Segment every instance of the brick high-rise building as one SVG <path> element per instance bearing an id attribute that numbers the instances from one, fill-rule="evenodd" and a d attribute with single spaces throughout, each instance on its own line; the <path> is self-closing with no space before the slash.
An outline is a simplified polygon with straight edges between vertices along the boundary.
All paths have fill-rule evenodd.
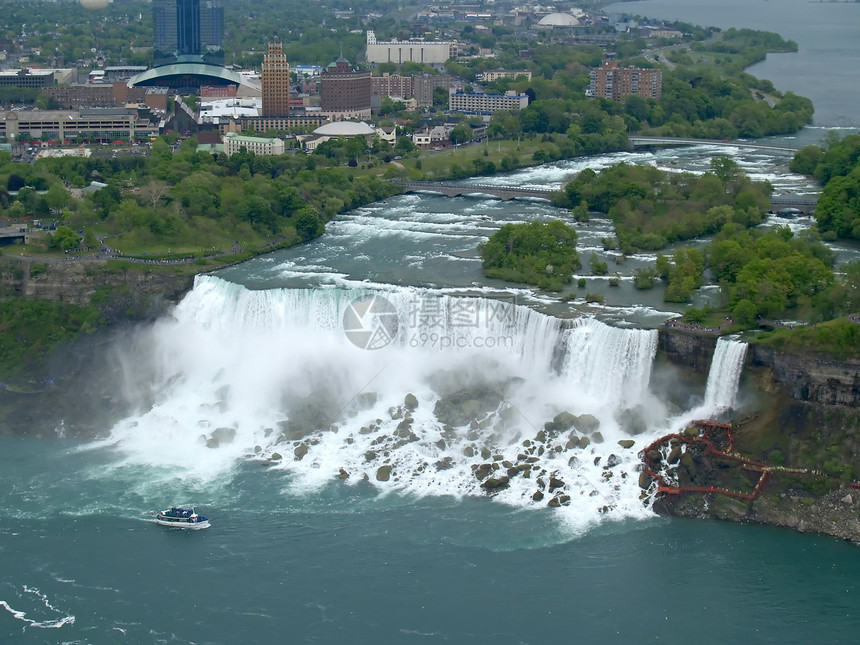
<path id="1" fill-rule="evenodd" d="M 271 42 L 263 59 L 261 78 L 262 90 L 262 116 L 287 116 L 289 112 L 289 97 L 290 89 L 289 80 L 290 68 L 280 42 Z"/>
<path id="2" fill-rule="evenodd" d="M 371 101 L 371 76 L 370 71 L 360 71 L 352 67 L 348 61 L 341 57 L 327 67 L 321 74 L 320 87 L 320 104 L 322 112 L 327 114 L 333 119 L 365 119 L 370 118 Z"/>
<path id="3" fill-rule="evenodd" d="M 587 96 L 607 98 L 618 101 L 628 95 L 636 95 L 646 98 L 660 99 L 662 88 L 662 71 L 658 69 L 647 69 L 630 67 L 626 68 L 620 68 L 616 61 L 606 61 L 601 67 L 592 70 L 590 84 L 586 92 Z"/>

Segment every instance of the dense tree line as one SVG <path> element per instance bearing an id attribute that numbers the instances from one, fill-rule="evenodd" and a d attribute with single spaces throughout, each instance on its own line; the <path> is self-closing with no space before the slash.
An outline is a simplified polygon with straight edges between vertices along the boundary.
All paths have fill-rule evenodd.
<path id="1" fill-rule="evenodd" d="M 770 184 L 751 181 L 734 162 L 726 158 L 712 159 L 712 170 L 700 176 L 689 173 L 666 172 L 649 165 L 618 164 L 597 173 L 587 168 L 565 185 L 557 200 L 558 205 L 607 213 L 614 223 L 619 246 L 625 253 L 640 250 L 657 250 L 670 243 L 717 232 L 729 221 L 745 227 L 760 224 L 769 207 Z"/>
<path id="2" fill-rule="evenodd" d="M 813 145 L 799 150 L 792 161 L 791 170 L 808 175 L 813 176 L 824 185 L 815 212 L 818 227 L 825 239 L 835 239 L 839 238 L 860 240 L 860 135 L 850 135 L 840 139 L 834 134 L 830 134 L 821 147 Z"/>
<path id="3" fill-rule="evenodd" d="M 757 317 L 777 319 L 788 311 L 796 311 L 808 317 L 817 309 L 819 318 L 829 317 L 835 312 L 828 303 L 833 293 L 829 291 L 834 284 L 833 253 L 817 239 L 814 231 L 795 236 L 787 226 L 765 232 L 758 230 L 745 230 L 735 224 L 727 224 L 707 248 L 708 263 L 713 277 L 722 287 L 734 319 L 742 323 L 750 323 Z"/>
<path id="4" fill-rule="evenodd" d="M 571 281 L 573 273 L 582 266 L 576 249 L 577 236 L 576 231 L 559 220 L 548 222 L 535 222 L 504 225 L 485 242 L 479 245 L 484 274 L 489 277 L 535 285 L 548 290 L 558 290 Z"/>
<path id="5" fill-rule="evenodd" d="M 69 157 L 41 160 L 32 166 L 12 164 L 6 155 L 5 163 L 0 162 L 0 185 L 8 189 L 0 193 L 0 215 L 8 217 L 54 217 L 74 231 L 87 231 L 84 241 L 90 247 L 97 245 L 96 235 L 111 235 L 111 246 L 133 253 L 159 254 L 159 250 L 184 249 L 200 252 L 231 248 L 235 243 L 251 251 L 272 240 L 286 242 L 307 240 L 322 233 L 325 222 L 339 212 L 384 198 L 398 191 L 388 181 L 366 174 L 356 181 L 355 174 L 339 168 L 324 167 L 331 161 L 322 155 L 307 156 L 303 154 L 268 157 L 242 151 L 229 157 L 196 151 L 197 143 L 193 138 L 185 141 L 175 154 L 163 139 L 154 143 L 151 156 L 119 156 L 115 158 Z M 81 188 L 95 179 L 108 185 L 80 200 L 73 199 L 63 184 Z M 53 236 L 61 235 L 63 249 L 68 246 L 68 236 L 59 230 Z"/>

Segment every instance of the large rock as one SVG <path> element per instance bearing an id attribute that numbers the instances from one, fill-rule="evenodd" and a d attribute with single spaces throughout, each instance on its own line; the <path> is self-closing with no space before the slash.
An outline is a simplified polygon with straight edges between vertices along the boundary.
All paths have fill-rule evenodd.
<path id="1" fill-rule="evenodd" d="M 308 452 L 309 448 L 307 444 L 303 443 L 295 448 L 294 453 L 296 459 L 301 460 Z"/>
<path id="2" fill-rule="evenodd" d="M 556 427 L 558 431 L 566 431 L 575 425 L 578 417 L 567 411 L 563 411 L 555 416 L 553 419 L 553 423 Z"/>
<path id="3" fill-rule="evenodd" d="M 482 482 L 481 487 L 485 489 L 488 492 L 493 492 L 508 488 L 510 479 L 506 474 L 499 477 L 492 477 Z"/>
<path id="4" fill-rule="evenodd" d="M 648 426 L 647 419 L 647 412 L 643 406 L 638 405 L 634 407 L 625 409 L 615 414 L 615 418 L 626 434 L 638 435 L 646 431 Z"/>
<path id="5" fill-rule="evenodd" d="M 231 443 L 235 438 L 236 432 L 235 428 L 227 427 L 218 427 L 213 431 L 211 435 L 219 444 L 224 443 Z"/>
<path id="6" fill-rule="evenodd" d="M 482 481 L 488 477 L 494 471 L 493 464 L 487 463 L 483 463 L 476 467 L 475 471 L 475 475 L 477 479 Z"/>
<path id="7" fill-rule="evenodd" d="M 383 465 L 385 466 L 380 466 L 377 470 L 376 477 L 377 481 L 385 482 L 390 480 L 392 470 L 392 466 L 388 465 Z"/>
<path id="8" fill-rule="evenodd" d="M 419 406 L 419 402 L 416 396 L 411 393 L 408 393 L 405 398 L 404 403 L 404 407 L 408 410 L 413 411 Z"/>
<path id="9" fill-rule="evenodd" d="M 584 414 L 576 417 L 574 424 L 578 430 L 584 433 L 592 433 L 600 427 L 600 420 L 590 414 Z"/>
<path id="10" fill-rule="evenodd" d="M 616 443 L 623 448 L 628 449 L 632 447 L 636 444 L 634 440 L 624 439 L 625 440 L 620 440 Z"/>

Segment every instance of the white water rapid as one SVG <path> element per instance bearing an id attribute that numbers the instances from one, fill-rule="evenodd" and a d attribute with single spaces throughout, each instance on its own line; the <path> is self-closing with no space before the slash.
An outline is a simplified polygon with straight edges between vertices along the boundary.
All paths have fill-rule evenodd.
<path id="1" fill-rule="evenodd" d="M 639 498 L 637 453 L 670 425 L 664 406 L 648 390 L 657 337 L 656 331 L 614 328 L 589 318 L 561 320 L 512 303 L 480 298 L 458 298 L 407 288 L 368 292 L 333 289 L 277 289 L 254 291 L 215 277 L 203 276 L 172 314 L 136 337 L 135 346 L 122 352 L 129 395 L 138 396 L 139 412 L 117 424 L 107 442 L 123 454 L 118 467 L 139 467 L 166 484 L 175 477 L 212 481 L 245 459 L 257 460 L 286 474 L 291 493 L 310 494 L 324 486 L 369 483 L 384 492 L 397 490 L 412 495 L 492 495 L 497 502 L 526 507 L 558 506 L 557 515 L 577 531 L 603 517 L 625 517 L 651 514 Z"/>

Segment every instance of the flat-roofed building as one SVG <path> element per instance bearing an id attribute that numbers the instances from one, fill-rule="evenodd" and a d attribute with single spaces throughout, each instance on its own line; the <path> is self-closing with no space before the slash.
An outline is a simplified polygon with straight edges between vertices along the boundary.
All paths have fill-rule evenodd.
<path id="1" fill-rule="evenodd" d="M 627 96 L 636 95 L 646 98 L 660 99 L 662 91 L 662 71 L 658 69 L 647 69 L 630 67 L 624 68 L 619 67 L 617 61 L 607 61 L 599 68 L 590 71 L 591 80 L 586 92 L 586 96 L 606 98 L 619 101 Z"/>
<path id="2" fill-rule="evenodd" d="M 510 91 L 502 94 L 453 93 L 449 95 L 449 110 L 466 113 L 488 115 L 501 110 L 520 110 L 528 107 L 529 97 L 525 94 L 520 94 Z"/>
<path id="3" fill-rule="evenodd" d="M 24 69 L 0 70 L 0 86 L 6 87 L 11 86 L 35 89 L 40 89 L 54 86 L 55 80 L 54 70 Z"/>
<path id="4" fill-rule="evenodd" d="M 245 136 L 237 133 L 227 133 L 224 138 L 224 152 L 228 157 L 244 148 L 247 152 L 252 152 L 257 155 L 271 156 L 284 154 L 285 149 L 285 145 L 283 140 L 279 138 L 269 138 Z"/>
<path id="5" fill-rule="evenodd" d="M 413 40 L 401 41 L 397 40 L 377 42 L 374 31 L 367 31 L 366 60 L 368 64 L 374 64 L 390 62 L 401 64 L 408 62 L 431 64 L 443 64 L 449 59 L 457 57 L 458 46 L 456 41 L 433 41 Z"/>
<path id="6" fill-rule="evenodd" d="M 532 81 L 532 73 L 527 70 L 494 70 L 492 71 L 487 71 L 477 75 L 478 76 L 477 80 L 487 82 L 491 82 L 505 78 L 516 78 L 523 75 L 528 81 Z"/>
<path id="7" fill-rule="evenodd" d="M 371 90 L 372 94 L 380 97 L 397 97 L 405 99 L 411 98 L 413 94 L 413 80 L 411 76 L 402 76 L 398 74 L 390 74 L 386 73 L 381 76 L 371 76 Z"/>
<path id="8" fill-rule="evenodd" d="M 136 110 L 123 108 L 60 110 L 26 110 L 0 111 L 0 137 L 9 140 L 20 140 L 22 136 L 26 138 L 65 142 L 80 138 L 103 141 L 124 140 L 143 140 L 158 135 L 158 125 L 139 117 Z"/>
<path id="9" fill-rule="evenodd" d="M 103 107 L 122 107 L 129 103 L 146 104 L 150 109 L 167 110 L 167 94 L 165 88 L 143 87 L 134 87 L 130 88 L 123 82 L 119 81 L 111 84 L 90 84 L 52 87 L 42 90 L 47 96 L 57 101 L 61 107 L 68 109 Z"/>

